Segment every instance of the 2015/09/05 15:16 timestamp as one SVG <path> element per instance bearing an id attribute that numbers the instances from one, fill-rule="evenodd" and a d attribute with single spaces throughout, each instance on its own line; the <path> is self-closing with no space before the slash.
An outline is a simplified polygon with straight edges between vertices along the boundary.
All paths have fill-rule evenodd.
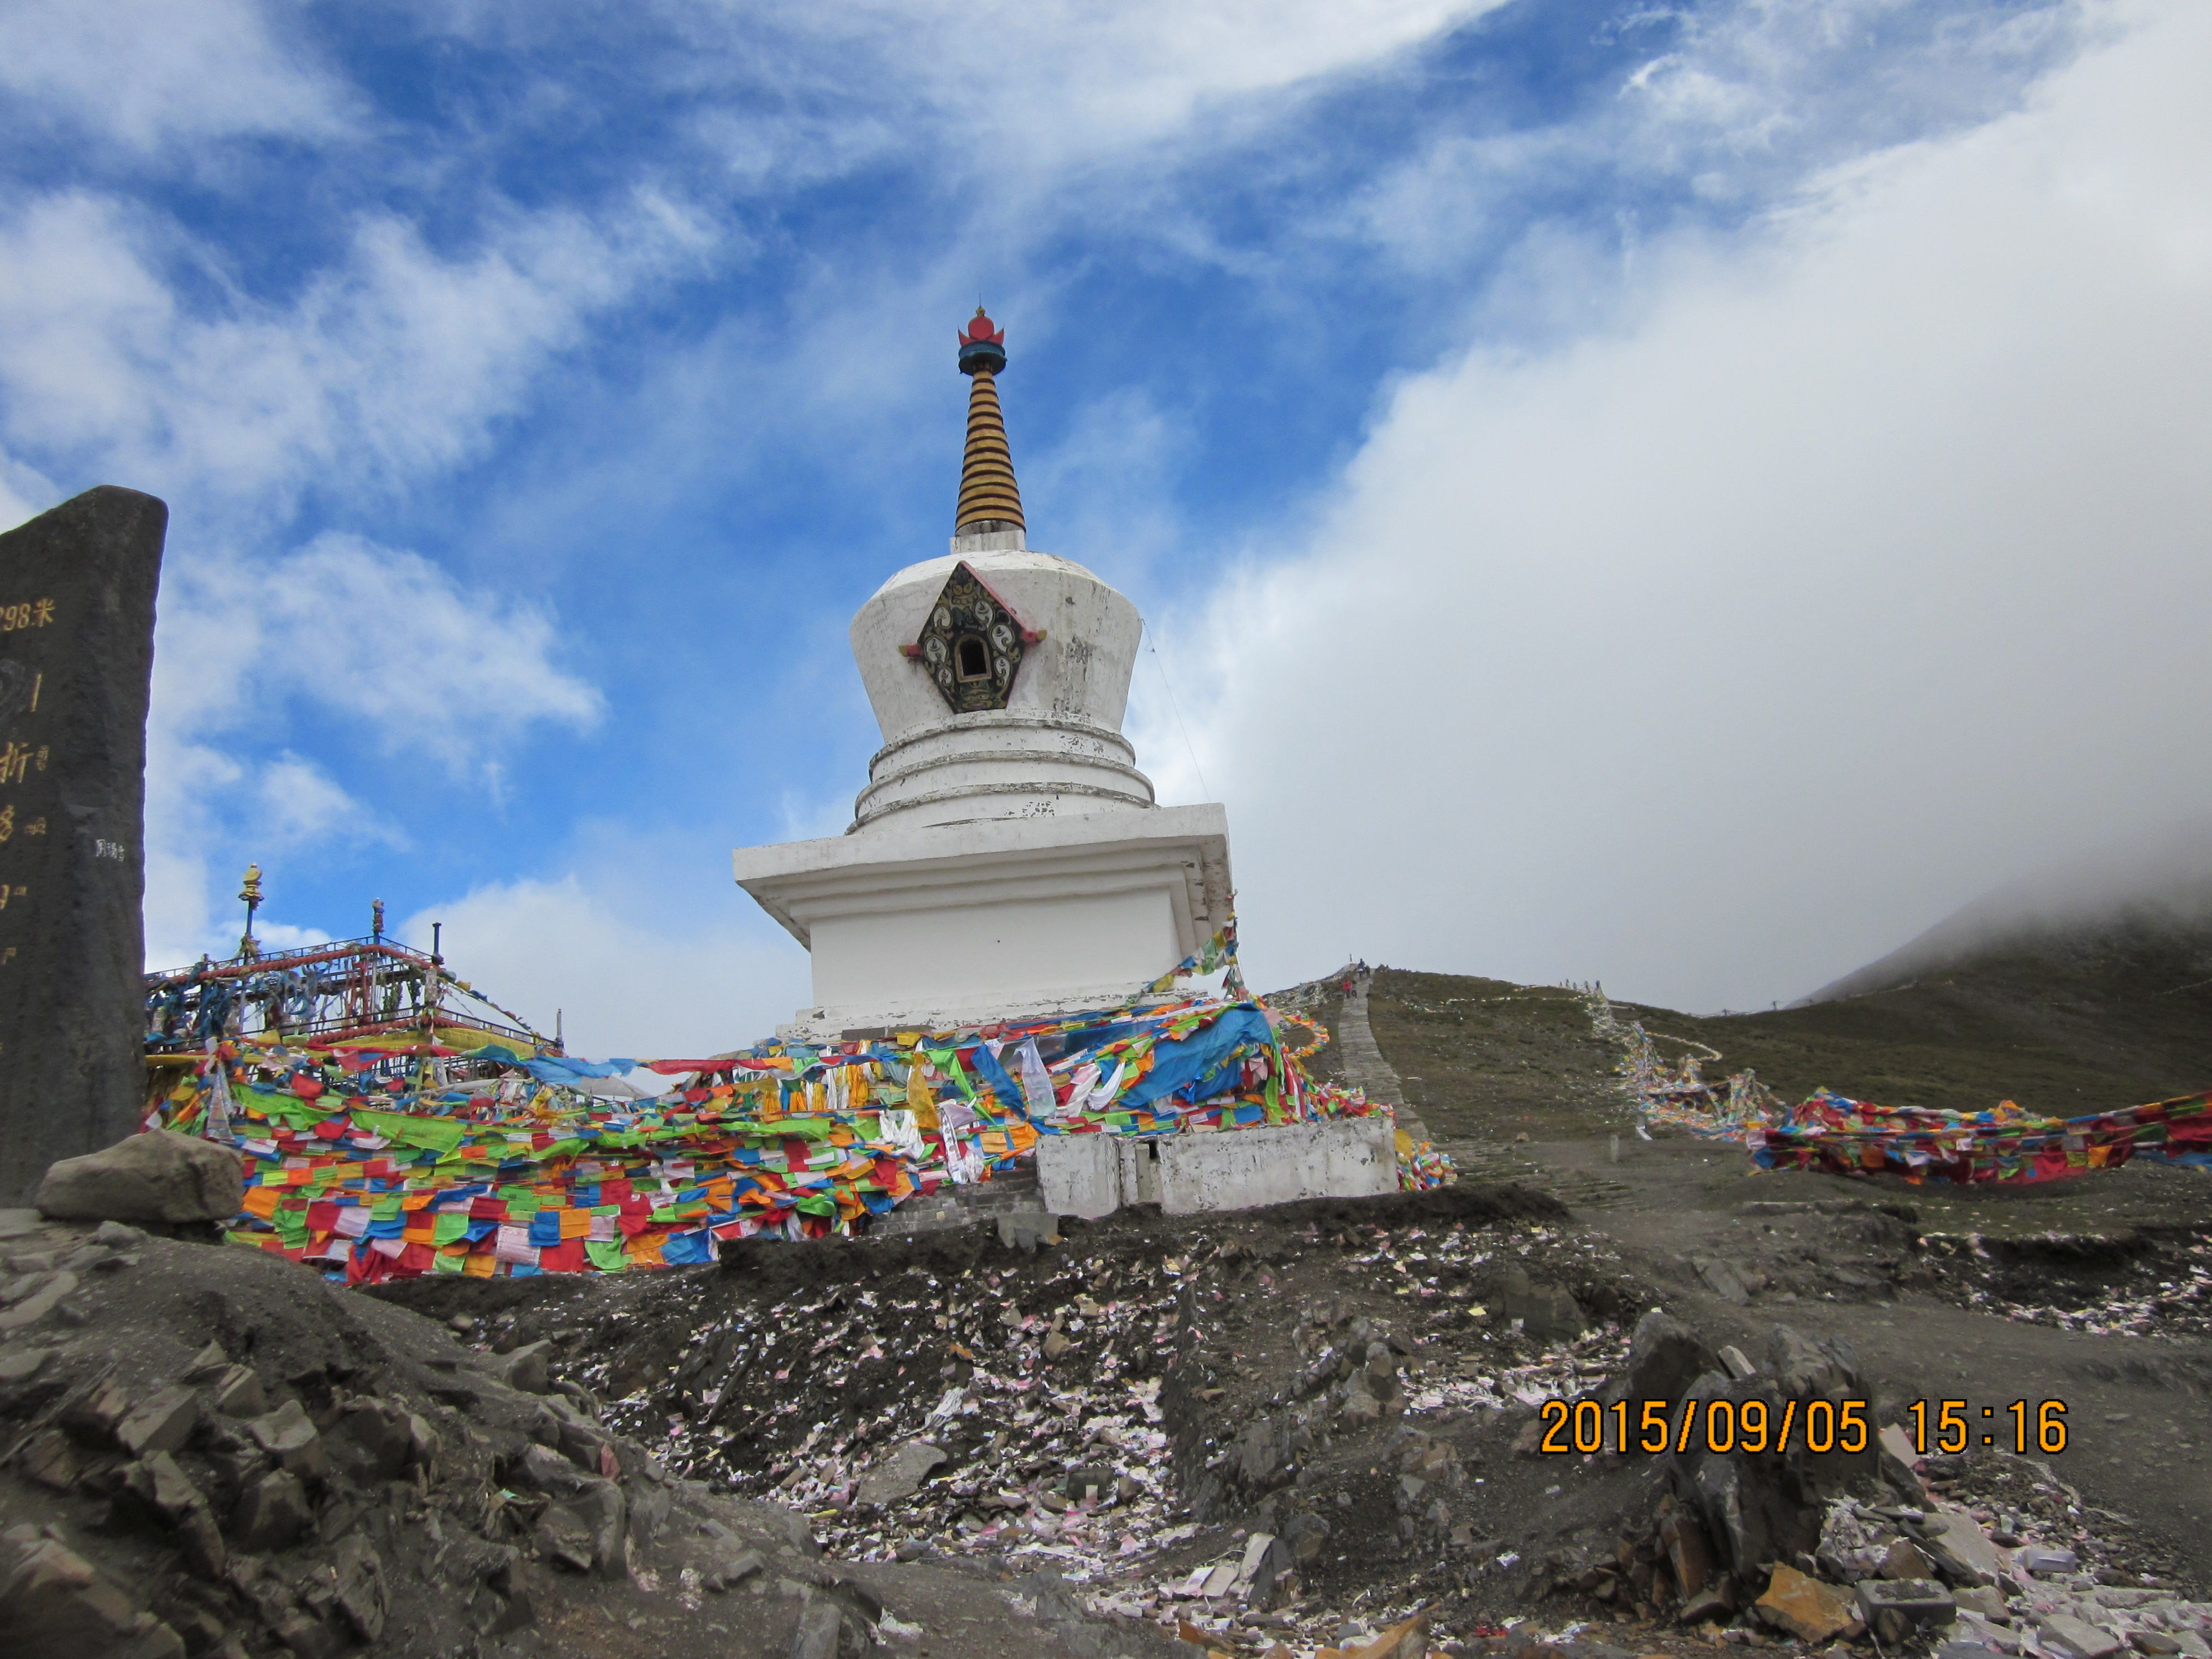
<path id="1" fill-rule="evenodd" d="M 1773 1411 L 1763 1401 L 1691 1400 L 1672 1412 L 1662 1401 L 1644 1401 L 1632 1423 L 1629 1402 L 1546 1401 L 1540 1407 L 1539 1451 L 1551 1455 L 1686 1451 L 1695 1445 L 1716 1453 L 1866 1451 L 1872 1442 L 1872 1402 L 1864 1399 L 1790 1401 Z M 2061 1453 L 2067 1447 L 2066 1405 L 2057 1399 L 2035 1402 L 2031 1435 L 2029 1401 L 1979 1408 L 1988 1431 L 1979 1435 L 1978 1444 L 1993 1448 L 2008 1437 L 2016 1451 L 2025 1454 L 2031 1443 L 2046 1454 Z M 1910 1402 L 1901 1410 L 1916 1455 L 1963 1453 L 1977 1440 L 1965 1399 Z"/>
<path id="2" fill-rule="evenodd" d="M 1903 1407 L 1899 1416 L 1911 1423 L 1909 1432 L 1917 1454 L 1960 1455 L 1972 1446 L 2004 1447 L 2023 1455 L 2032 1449 L 2052 1455 L 2064 1452 L 2068 1444 L 2065 1402 L 2053 1399 L 2033 1403 L 2021 1399 L 2000 1406 L 1980 1406 L 1977 1413 L 1963 1398 L 1912 1401 Z"/>

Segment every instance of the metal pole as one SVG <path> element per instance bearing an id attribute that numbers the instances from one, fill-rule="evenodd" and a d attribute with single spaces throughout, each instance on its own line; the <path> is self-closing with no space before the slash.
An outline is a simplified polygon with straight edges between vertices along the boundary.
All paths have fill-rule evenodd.
<path id="1" fill-rule="evenodd" d="M 439 997 L 440 967 L 441 963 L 441 923 L 434 923 L 434 944 L 429 963 L 424 971 L 422 1013 L 424 1050 L 422 1071 L 418 1077 L 418 1088 L 426 1087 L 433 1071 L 433 1057 L 428 1051 L 435 1042 L 435 1015 Z"/>

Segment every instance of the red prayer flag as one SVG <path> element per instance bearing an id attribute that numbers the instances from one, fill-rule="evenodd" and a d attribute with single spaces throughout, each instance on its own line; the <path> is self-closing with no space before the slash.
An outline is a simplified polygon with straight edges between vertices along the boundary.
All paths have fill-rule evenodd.
<path id="1" fill-rule="evenodd" d="M 545 1247 L 539 1251 L 538 1265 L 543 1272 L 580 1273 L 589 1271 L 590 1265 L 582 1239 L 568 1239 L 556 1245 Z"/>

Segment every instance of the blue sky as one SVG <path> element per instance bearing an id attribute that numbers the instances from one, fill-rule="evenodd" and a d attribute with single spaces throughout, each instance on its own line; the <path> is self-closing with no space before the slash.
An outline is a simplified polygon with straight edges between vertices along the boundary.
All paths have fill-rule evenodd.
<path id="1" fill-rule="evenodd" d="M 172 505 L 149 791 L 149 952 L 163 963 L 234 940 L 237 871 L 264 864 L 275 938 L 356 931 L 375 895 L 412 929 L 442 919 L 461 971 L 593 1049 L 648 1052 L 747 1040 L 805 1000 L 804 958 L 730 884 L 729 847 L 842 830 L 876 740 L 843 629 L 884 575 L 944 546 L 962 432 L 952 333 L 980 295 L 1010 335 L 1004 398 L 1035 544 L 1080 559 L 1132 593 L 1152 628 L 1130 726 L 1165 799 L 1227 801 L 1255 977 L 1283 983 L 1345 956 L 1533 978 L 1577 977 L 1703 1008 L 1800 994 L 2003 879 L 2212 814 L 2212 788 L 2170 757 L 2203 735 L 2189 702 L 2187 617 L 2202 613 L 2207 193 L 2203 26 L 2184 3 L 1594 3 L 761 4 L 198 4 L 13 7 L 0 30 L 0 515 L 11 523 L 100 481 L 152 489 Z"/>

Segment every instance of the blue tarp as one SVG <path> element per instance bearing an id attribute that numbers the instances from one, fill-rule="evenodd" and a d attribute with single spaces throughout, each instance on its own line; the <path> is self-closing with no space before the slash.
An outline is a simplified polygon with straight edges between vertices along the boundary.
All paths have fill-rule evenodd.
<path id="1" fill-rule="evenodd" d="M 1255 1008 L 1234 1008 L 1183 1041 L 1162 1041 L 1153 1048 L 1153 1067 L 1114 1102 L 1115 1110 L 1139 1106 L 1173 1093 L 1211 1073 L 1241 1045 L 1267 1046 L 1272 1040 L 1272 1029 L 1264 1014 Z"/>

